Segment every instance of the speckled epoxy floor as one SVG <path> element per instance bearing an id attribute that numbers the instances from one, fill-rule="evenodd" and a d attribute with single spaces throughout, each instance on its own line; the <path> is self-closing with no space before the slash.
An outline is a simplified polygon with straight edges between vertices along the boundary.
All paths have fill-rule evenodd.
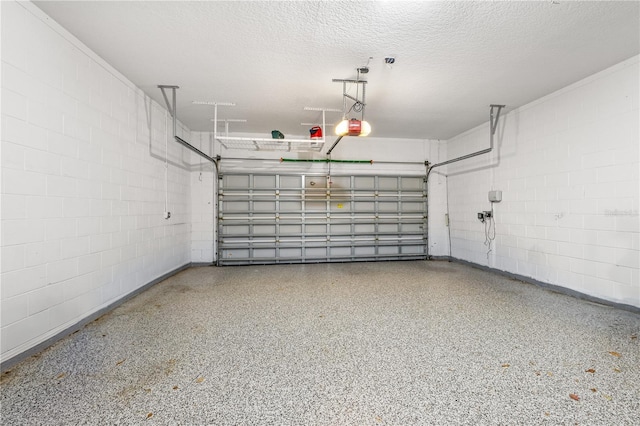
<path id="1" fill-rule="evenodd" d="M 132 424 L 187 425 L 341 425 L 547 424 L 636 425 L 640 416 L 640 315 L 583 301 L 456 263 L 415 261 L 407 262 L 191 268 L 157 285 L 40 354 L 26 360 L 1 376 L 1 421 L 3 425 Z"/>

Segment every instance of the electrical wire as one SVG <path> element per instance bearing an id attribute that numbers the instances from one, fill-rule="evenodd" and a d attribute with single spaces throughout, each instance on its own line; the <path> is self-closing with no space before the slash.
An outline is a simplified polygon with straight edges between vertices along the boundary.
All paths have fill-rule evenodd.
<path id="1" fill-rule="evenodd" d="M 489 261 L 489 257 L 492 250 L 492 243 L 496 237 L 496 229 L 495 220 L 494 216 L 493 203 L 491 203 L 491 215 L 488 219 L 484 221 L 485 231 L 485 240 L 484 244 L 487 248 L 487 261 Z"/>
<path id="2" fill-rule="evenodd" d="M 353 110 L 355 112 L 359 113 L 363 111 L 364 105 L 363 103 L 358 100 L 359 99 L 360 77 L 360 71 L 361 70 L 357 69 L 357 76 L 356 81 L 358 82 L 351 84 L 355 84 L 356 88 L 356 93 L 355 98 L 356 100 L 346 112 L 344 115 L 346 116 L 348 114 Z M 345 88 L 345 93 L 349 91 Z M 352 86 L 348 88 L 352 90 Z M 364 92 L 364 87 L 363 90 Z"/>
<path id="3" fill-rule="evenodd" d="M 356 83 L 356 100 L 359 99 L 359 90 L 360 84 L 358 83 Z M 360 79 L 360 71 L 361 70 L 357 69 L 357 76 L 356 81 L 359 81 Z M 352 108 L 355 107 L 355 103 L 352 107 Z M 356 102 L 357 104 L 357 101 Z"/>
<path id="4" fill-rule="evenodd" d="M 168 209 L 168 142 L 169 138 L 168 123 L 168 113 L 169 112 L 165 111 L 165 137 L 166 135 L 165 142 L 165 204 L 164 208 L 165 216 L 166 218 L 166 214 L 169 210 Z"/>
<path id="5" fill-rule="evenodd" d="M 449 204 L 449 195 L 448 180 L 448 176 L 445 175 L 446 202 L 447 216 L 447 229 L 448 233 L 449 251 L 449 262 L 451 262 L 452 254 L 451 230 L 451 218 Z M 439 147 L 438 145 L 438 149 L 439 151 Z"/>

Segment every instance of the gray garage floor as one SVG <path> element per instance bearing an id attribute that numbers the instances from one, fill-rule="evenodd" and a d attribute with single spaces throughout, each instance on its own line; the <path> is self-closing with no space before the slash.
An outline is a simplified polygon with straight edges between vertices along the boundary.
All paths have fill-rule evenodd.
<path id="1" fill-rule="evenodd" d="M 417 261 L 408 262 L 192 268 L 164 281 L 66 339 L 3 374 L 1 386 L 2 425 L 100 424 L 265 425 L 583 424 L 602 425 L 638 424 L 640 413 L 640 315 L 590 303 L 459 264 Z"/>

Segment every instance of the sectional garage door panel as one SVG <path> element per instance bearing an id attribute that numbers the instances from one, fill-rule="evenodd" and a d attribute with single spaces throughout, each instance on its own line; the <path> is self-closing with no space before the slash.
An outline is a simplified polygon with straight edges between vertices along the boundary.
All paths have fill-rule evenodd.
<path id="1" fill-rule="evenodd" d="M 336 176 L 314 175 L 240 173 L 225 173 L 220 176 L 218 208 L 218 265 L 355 261 L 421 259 L 426 258 L 426 190 L 423 176 L 384 176 L 340 175 Z"/>

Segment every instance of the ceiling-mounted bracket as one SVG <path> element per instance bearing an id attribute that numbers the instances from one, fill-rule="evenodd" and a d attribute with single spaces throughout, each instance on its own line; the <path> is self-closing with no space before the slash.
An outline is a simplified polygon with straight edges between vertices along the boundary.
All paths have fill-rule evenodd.
<path id="1" fill-rule="evenodd" d="M 497 126 L 499 119 L 501 110 L 506 106 L 504 105 L 491 104 L 490 107 L 490 116 L 491 136 L 493 137 L 497 128 Z M 497 110 L 494 117 L 494 109 L 498 109 Z"/>
<path id="2" fill-rule="evenodd" d="M 218 124 L 219 123 L 224 123 L 225 129 L 225 136 L 229 136 L 229 123 L 245 123 L 248 121 L 245 119 L 217 119 Z M 215 119 L 211 119 L 212 123 Z"/>
<path id="3" fill-rule="evenodd" d="M 192 101 L 192 104 L 197 105 L 208 105 L 214 107 L 214 116 L 212 120 L 214 123 L 214 137 L 217 137 L 217 133 L 218 115 L 218 106 L 236 106 L 236 103 L 226 102 L 222 102 L 200 101 Z M 224 126 L 228 129 L 228 123 Z"/>
<path id="4" fill-rule="evenodd" d="M 179 86 L 173 85 L 158 85 L 157 87 L 161 89 L 167 108 L 173 119 L 173 136 L 175 137 L 177 134 L 176 101 L 176 89 L 179 89 Z M 171 89 L 172 93 L 172 104 L 169 100 L 165 91 L 165 89 Z"/>
<path id="5" fill-rule="evenodd" d="M 177 117 L 176 110 L 177 112 L 176 101 L 176 89 L 179 89 L 179 86 L 173 85 L 158 85 L 157 87 L 161 89 L 167 108 L 172 117 L 173 121 L 173 136 L 174 140 L 202 157 L 206 159 L 214 164 L 217 170 L 218 165 L 216 159 L 206 154 L 200 150 L 184 140 L 177 135 Z M 171 89 L 172 93 L 172 102 L 170 102 L 164 89 Z"/>
<path id="6" fill-rule="evenodd" d="M 490 147 L 479 151 L 468 154 L 445 161 L 429 166 L 427 170 L 427 180 L 429 175 L 434 168 L 449 164 L 470 158 L 480 155 L 488 153 L 492 151 L 494 146 L 494 136 L 496 131 L 501 111 L 506 105 L 490 104 Z"/>
<path id="7" fill-rule="evenodd" d="M 342 83 L 343 88 L 342 92 L 343 100 L 343 119 L 346 118 L 347 112 L 347 99 L 353 100 L 355 102 L 351 109 L 353 109 L 357 112 L 361 112 L 361 121 L 365 120 L 364 119 L 364 108 L 366 105 L 365 99 L 366 95 L 366 88 L 367 80 L 359 80 L 359 70 L 357 79 L 332 79 L 332 82 L 337 82 Z M 359 91 L 358 89 L 355 97 L 347 93 L 347 89 L 346 87 L 347 83 L 361 85 L 362 91 L 362 96 L 359 100 Z"/>
<path id="8" fill-rule="evenodd" d="M 284 139 L 252 137 L 238 137 L 229 135 L 229 122 L 244 122 L 247 120 L 239 119 L 218 119 L 218 106 L 235 106 L 235 103 L 225 102 L 201 101 L 193 101 L 193 104 L 202 105 L 209 105 L 214 107 L 213 128 L 213 137 L 217 141 L 226 149 L 242 149 L 256 151 L 260 151 L 264 150 L 271 151 L 320 151 L 324 145 L 325 141 L 325 137 L 314 139 Z M 340 112 L 340 110 L 329 108 L 304 107 L 304 111 L 317 111 L 322 113 L 322 128 L 324 129 L 326 125 L 326 112 Z M 218 130 L 218 123 L 225 123 L 225 129 L 224 134 L 220 134 Z"/>
<path id="9" fill-rule="evenodd" d="M 215 124 L 214 125 L 214 135 L 217 131 L 217 123 L 224 123 L 225 129 L 225 137 L 229 137 L 229 123 L 233 122 L 234 123 L 243 123 L 248 121 L 245 119 L 217 119 Z M 224 144 L 221 140 L 219 140 L 220 144 L 226 149 L 228 149 L 228 146 Z M 211 119 L 212 123 L 215 119 Z"/>
<path id="10" fill-rule="evenodd" d="M 348 123 L 347 118 L 348 113 L 352 110 L 360 114 L 360 123 L 366 123 L 364 119 L 364 113 L 366 105 L 366 88 L 367 80 L 360 80 L 360 73 L 368 73 L 368 67 L 357 68 L 357 79 L 332 79 L 332 82 L 342 83 L 342 87 L 343 107 L 342 111 L 343 115 L 343 120 L 339 126 Z M 344 133 L 340 134 L 333 144 L 328 150 L 326 154 L 329 158 L 334 149 L 337 145 L 347 133 L 348 125 Z M 347 83 L 356 84 L 356 95 L 355 97 L 347 93 Z M 347 110 L 347 99 L 354 101 L 354 104 Z M 360 133 L 360 129 L 356 131 L 362 135 L 367 135 L 370 131 L 370 126 L 366 133 Z M 362 95 L 361 99 L 359 98 L 360 86 L 362 91 Z"/>

